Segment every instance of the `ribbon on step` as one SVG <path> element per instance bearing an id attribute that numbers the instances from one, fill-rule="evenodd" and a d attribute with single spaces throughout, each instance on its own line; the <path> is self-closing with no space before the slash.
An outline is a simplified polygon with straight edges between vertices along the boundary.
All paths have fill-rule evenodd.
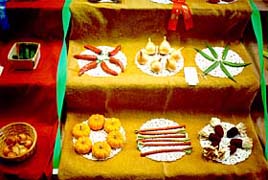
<path id="1" fill-rule="evenodd" d="M 260 79 L 261 87 L 261 92 L 262 100 L 264 111 L 264 118 L 265 138 L 265 157 L 267 161 L 268 159 L 268 125 L 267 106 L 266 88 L 265 71 L 264 66 L 263 47 L 263 46 L 262 25 L 260 15 L 260 13 L 253 0 L 250 0 L 250 4 L 252 9 L 251 20 L 253 27 L 253 28 L 255 35 L 257 41 L 258 49 L 260 64 L 260 73 L 261 81 Z"/>
<path id="2" fill-rule="evenodd" d="M 63 6 L 62 13 L 63 33 L 64 31 L 63 38 L 63 43 L 61 51 L 60 58 L 58 63 L 57 76 L 56 90 L 57 100 L 57 109 L 59 121 L 59 123 L 56 138 L 54 149 L 53 160 L 53 168 L 55 169 L 59 167 L 61 152 L 61 131 L 60 127 L 61 123 L 60 123 L 62 112 L 66 87 L 67 73 L 67 50 L 66 39 L 69 27 L 71 15 L 69 8 L 71 1 L 72 0 L 65 0 L 65 2 Z"/>
<path id="3" fill-rule="evenodd" d="M 8 0 L 0 0 L 0 26 L 3 31 L 5 31 L 9 29 L 9 25 L 8 18 L 6 14 L 6 1 Z"/>
<path id="4" fill-rule="evenodd" d="M 168 30 L 176 31 L 179 17 L 182 14 L 184 21 L 186 31 L 187 30 L 191 29 L 193 27 L 193 23 L 192 16 L 189 6 L 184 2 L 187 0 L 173 0 L 173 6 L 171 12 L 171 16 L 168 23 Z"/>

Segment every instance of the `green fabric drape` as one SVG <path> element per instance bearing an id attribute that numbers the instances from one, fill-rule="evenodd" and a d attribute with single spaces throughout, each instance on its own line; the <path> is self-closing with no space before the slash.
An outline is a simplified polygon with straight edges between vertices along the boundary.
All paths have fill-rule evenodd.
<path id="1" fill-rule="evenodd" d="M 61 49 L 60 59 L 58 64 L 57 77 L 57 109 L 59 121 L 61 118 L 62 110 L 63 106 L 64 98 L 66 87 L 66 83 L 67 75 L 66 77 L 67 63 L 67 51 L 66 38 L 69 26 L 71 15 L 70 11 L 69 10 L 69 6 L 71 2 L 71 0 L 66 0 L 63 7 L 62 11 L 62 15 L 63 31 L 64 32 L 62 50 Z M 54 150 L 53 163 L 53 168 L 58 168 L 59 164 L 60 157 L 61 151 L 61 140 L 60 125 L 60 121 L 59 123 Z"/>
<path id="2" fill-rule="evenodd" d="M 250 4 L 252 8 L 253 12 L 252 11 L 251 19 L 254 31 L 257 41 L 259 55 L 260 65 L 260 71 L 261 81 L 260 79 L 261 85 L 261 92 L 263 105 L 264 111 L 264 123 L 266 135 L 265 141 L 266 139 L 265 148 L 265 155 L 266 161 L 268 158 L 268 119 L 267 115 L 266 92 L 266 84 L 264 68 L 263 49 L 263 44 L 262 27 L 260 15 L 260 13 L 253 0 L 250 0 Z"/>

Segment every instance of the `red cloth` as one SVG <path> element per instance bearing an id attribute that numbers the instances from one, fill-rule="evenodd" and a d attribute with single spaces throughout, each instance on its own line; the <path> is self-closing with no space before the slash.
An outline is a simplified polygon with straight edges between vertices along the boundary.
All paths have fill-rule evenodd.
<path id="1" fill-rule="evenodd" d="M 37 69 L 30 71 L 18 71 L 13 69 L 7 60 L 7 54 L 14 41 L 6 43 L 0 43 L 0 65 L 4 66 L 4 70 L 0 79 L 0 127 L 1 127 L 11 122 L 22 121 L 32 124 L 35 128 L 38 134 L 37 147 L 35 154 L 31 158 L 19 163 L 7 163 L 0 160 L 0 174 L 9 175 L 23 179 L 39 179 L 43 176 L 49 177 L 52 172 L 52 158 L 57 130 L 58 122 L 56 100 L 56 76 L 59 57 L 62 45 L 62 41 L 44 41 L 33 39 L 24 39 L 20 41 L 32 41 L 41 43 L 41 57 Z"/>
<path id="2" fill-rule="evenodd" d="M 52 0 L 54 1 L 48 0 L 37 0 L 25 1 L 13 0 L 9 0 L 6 5 L 7 8 L 34 8 L 51 9 L 56 9 L 62 6 L 65 1 L 63 0 Z"/>
<path id="3" fill-rule="evenodd" d="M 49 40 L 59 39 L 63 39 L 62 12 L 62 8 L 65 1 L 63 0 L 33 0 L 29 1 L 13 0 L 9 0 L 6 4 L 7 17 L 9 21 L 10 27 L 6 36 L 5 34 L 6 32 L 2 33 L 0 30 L 0 40 L 2 35 L 3 39 L 7 39 L 11 37 L 15 39 L 15 38 L 28 37 Z"/>

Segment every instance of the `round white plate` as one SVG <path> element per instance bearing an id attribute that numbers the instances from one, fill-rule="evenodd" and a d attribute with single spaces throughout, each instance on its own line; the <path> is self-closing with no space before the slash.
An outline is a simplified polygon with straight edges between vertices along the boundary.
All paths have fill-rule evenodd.
<path id="1" fill-rule="evenodd" d="M 95 55 L 99 58 L 97 59 L 109 59 L 108 52 L 112 51 L 114 48 L 115 47 L 105 46 L 98 46 L 97 48 L 101 49 L 104 52 L 100 55 L 98 55 L 90 50 L 86 50 L 81 53 L 82 54 L 91 55 Z M 92 76 L 98 77 L 102 77 L 113 76 L 109 74 L 108 74 L 102 70 L 99 63 L 98 65 L 95 69 L 91 69 L 85 72 L 85 74 Z M 125 69 L 127 65 L 127 59 L 125 55 L 122 51 L 120 51 L 114 56 L 113 57 L 121 61 L 124 67 Z M 121 73 L 121 69 L 118 66 L 111 63 L 107 60 L 108 61 L 105 61 L 108 67 L 109 67 L 118 73 L 118 74 Z M 79 59 L 77 60 L 80 69 L 85 65 L 89 63 L 90 61 Z"/>
<path id="2" fill-rule="evenodd" d="M 90 132 L 89 137 L 92 143 L 92 145 L 97 142 L 102 141 L 106 141 L 107 135 L 106 131 L 103 128 L 102 130 L 96 131 L 90 130 Z M 98 159 L 93 156 L 91 152 L 87 154 L 82 155 L 84 158 L 92 160 L 104 160 L 109 159 L 113 157 L 117 154 L 123 149 L 121 148 L 117 148 L 115 149 L 111 149 L 111 152 L 109 156 L 105 159 Z M 119 129 L 120 132 L 126 140 L 125 131 L 124 129 L 121 125 L 120 131 Z M 77 140 L 74 136 L 72 140 L 74 144 Z M 83 121 L 84 124 L 88 124 L 86 119 L 85 121 Z"/>
<path id="3" fill-rule="evenodd" d="M 172 4 L 174 3 L 170 0 L 150 0 L 153 2 L 163 4 Z"/>
<path id="4" fill-rule="evenodd" d="M 230 2 L 225 2 L 227 1 L 220 0 L 220 2 L 216 4 L 230 4 L 236 2 L 238 0 L 234 0 Z"/>
<path id="5" fill-rule="evenodd" d="M 170 126 L 174 126 L 179 125 L 179 124 L 173 121 L 167 119 L 161 118 L 157 119 L 154 119 L 150 120 L 143 124 L 140 128 L 140 130 L 144 129 L 153 128 L 157 128 Z M 162 153 L 147 155 L 148 158 L 157 161 L 175 161 L 183 157 L 186 153 L 184 152 L 169 152 L 167 153 Z M 182 148 L 189 147 L 189 145 L 184 145 L 186 146 L 166 146 L 150 147 L 144 146 L 146 147 L 140 146 L 138 146 L 138 148 L 141 152 L 142 153 L 150 151 L 165 149 L 177 149 L 180 147 Z M 186 132 L 186 137 L 188 137 L 188 135 Z"/>
<path id="6" fill-rule="evenodd" d="M 208 67 L 214 63 L 208 60 L 199 53 L 196 53 L 195 60 L 196 63 L 199 68 L 203 71 L 205 71 Z M 231 50 L 229 50 L 227 55 L 226 60 L 227 61 L 235 63 L 244 63 L 244 62 L 240 56 L 235 52 Z M 234 67 L 226 66 L 225 64 L 225 67 L 233 77 L 239 74 L 243 71 L 244 67 Z M 227 77 L 221 69 L 219 65 L 218 67 L 208 73 L 210 75 L 215 77 L 226 78 L 228 78 Z M 213 47 L 216 52 L 218 55 L 218 57 L 222 57 L 222 55 L 224 48 L 222 47 Z M 206 48 L 201 50 L 202 51 L 212 57 L 214 57 L 213 56 L 209 50 L 210 49 Z"/>
<path id="7" fill-rule="evenodd" d="M 252 149 L 245 149 L 237 148 L 236 152 L 234 154 L 230 155 L 230 150 L 229 148 L 230 142 L 232 138 L 227 138 L 226 134 L 229 129 L 235 126 L 233 124 L 225 122 L 221 122 L 221 125 L 224 130 L 224 138 L 223 136 L 219 145 L 219 149 L 223 150 L 225 152 L 223 158 L 214 160 L 223 164 L 229 165 L 233 165 L 243 161 L 247 159 L 250 155 L 252 151 Z M 205 148 L 211 146 L 211 141 L 207 139 L 201 138 L 200 139 L 200 143 L 202 148 Z M 207 133 L 207 134 L 214 133 L 214 128 L 209 124 L 208 124 L 200 131 L 203 131 Z M 234 137 L 242 139 L 248 136 L 245 134 L 241 134 L 243 135 L 238 135 Z"/>
<path id="8" fill-rule="evenodd" d="M 157 54 L 152 56 L 152 58 L 149 58 L 148 62 L 146 64 L 142 65 L 138 62 L 138 57 L 140 53 L 140 51 L 144 51 L 146 50 L 142 49 L 136 53 L 135 59 L 135 63 L 140 70 L 147 74 L 152 76 L 163 77 L 168 76 L 172 76 L 176 74 L 182 69 L 183 69 L 184 65 L 184 58 L 182 57 L 176 64 L 176 70 L 172 71 L 167 70 L 165 67 L 167 61 L 170 55 L 170 54 L 165 55 L 161 55 Z M 161 72 L 157 73 L 153 72 L 151 69 L 150 65 L 151 63 L 155 58 L 161 58 L 161 65 L 162 69 Z"/>

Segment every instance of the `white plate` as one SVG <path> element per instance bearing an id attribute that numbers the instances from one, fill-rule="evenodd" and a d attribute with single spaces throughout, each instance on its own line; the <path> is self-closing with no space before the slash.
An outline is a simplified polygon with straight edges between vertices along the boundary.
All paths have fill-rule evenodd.
<path id="1" fill-rule="evenodd" d="M 236 2 L 238 0 L 234 0 L 230 2 L 228 2 L 220 0 L 221 1 L 216 4 L 230 4 Z"/>
<path id="2" fill-rule="evenodd" d="M 92 143 L 92 145 L 97 142 L 102 141 L 106 141 L 107 135 L 106 131 L 103 128 L 102 130 L 96 131 L 90 130 L 90 132 L 89 137 Z M 121 148 L 117 148 L 115 149 L 111 149 L 111 152 L 109 156 L 105 159 L 98 159 L 93 156 L 91 152 L 87 154 L 81 155 L 85 158 L 91 160 L 105 160 L 109 159 L 113 157 L 117 154 L 123 149 Z M 125 131 L 124 129 L 121 125 L 120 131 L 119 129 L 120 132 L 126 140 Z M 77 140 L 74 136 L 72 140 L 74 144 Z M 86 120 L 81 123 L 83 123 L 88 125 L 88 121 Z"/>
<path id="3" fill-rule="evenodd" d="M 212 62 L 203 57 L 200 53 L 196 53 L 195 60 L 196 63 L 199 68 L 203 71 L 205 71 L 208 67 L 214 63 L 215 62 Z M 244 62 L 240 56 L 235 52 L 229 49 L 226 59 L 226 61 L 232 62 L 235 63 L 244 63 Z M 226 66 L 225 64 L 225 67 L 233 77 L 239 74 L 243 71 L 244 67 L 234 67 Z M 215 77 L 226 78 L 228 78 L 227 77 L 221 69 L 219 65 L 218 67 L 208 73 L 210 75 Z M 218 55 L 218 57 L 222 57 L 222 53 L 224 49 L 223 47 L 212 47 L 216 52 Z M 207 48 L 200 50 L 202 51 L 212 57 L 214 57 L 213 56 L 208 48 Z"/>
<path id="4" fill-rule="evenodd" d="M 140 70 L 147 74 L 152 76 L 163 77 L 168 76 L 172 76 L 176 74 L 181 70 L 183 69 L 184 65 L 184 59 L 182 55 L 181 58 L 181 59 L 177 61 L 176 66 L 176 70 L 172 71 L 167 70 L 165 67 L 167 61 L 170 55 L 170 54 L 165 55 L 161 55 L 157 54 L 152 56 L 152 58 L 149 58 L 148 62 L 146 64 L 142 65 L 138 62 L 138 57 L 140 53 L 140 51 L 145 51 L 145 49 L 142 49 L 136 53 L 135 59 L 135 63 Z M 152 71 L 150 66 L 151 62 L 156 58 L 161 58 L 161 64 L 162 70 L 160 71 L 162 72 L 156 73 Z M 173 50 L 169 51 L 172 52 L 172 51 Z"/>
<path id="5" fill-rule="evenodd" d="M 163 4 L 172 4 L 174 3 L 170 0 L 150 0 L 153 2 Z"/>
<path id="6" fill-rule="evenodd" d="M 105 46 L 98 46 L 97 48 L 101 49 L 104 52 L 100 55 L 97 55 L 97 54 L 89 50 L 86 50 L 79 54 L 90 55 L 95 55 L 99 58 L 97 59 L 108 59 L 108 52 L 112 51 L 114 48 L 115 47 Z M 104 77 L 113 76 L 109 74 L 108 74 L 102 70 L 99 63 L 95 69 L 91 69 L 85 72 L 85 74 L 92 76 L 99 77 Z M 121 61 L 124 67 L 124 69 L 126 69 L 127 63 L 127 59 L 125 55 L 122 51 L 120 51 L 114 56 L 113 57 Z M 111 63 L 110 64 L 108 60 L 106 61 L 105 61 L 108 67 L 109 67 L 118 73 L 118 74 L 121 73 L 121 69 L 118 66 Z M 85 65 L 89 63 L 90 61 L 79 59 L 77 60 L 80 69 Z"/>
<path id="7" fill-rule="evenodd" d="M 231 128 L 235 126 L 233 124 L 225 122 L 221 122 L 221 125 L 224 130 L 224 138 L 223 136 L 219 145 L 219 149 L 223 150 L 225 152 L 223 158 L 214 160 L 223 164 L 229 165 L 233 165 L 243 161 L 247 159 L 250 155 L 252 151 L 252 149 L 245 149 L 237 148 L 236 152 L 230 156 L 230 150 L 229 148 L 230 142 L 232 138 L 227 138 L 226 136 L 226 132 Z M 202 148 L 205 148 L 211 146 L 211 141 L 207 139 L 200 138 L 200 143 Z M 214 133 L 214 128 L 209 124 L 208 124 L 200 131 L 203 131 L 207 133 L 207 134 Z M 248 136 L 245 134 L 241 135 L 238 135 L 234 137 L 236 138 L 240 138 L 242 139 Z"/>
<path id="8" fill-rule="evenodd" d="M 155 128 L 171 126 L 175 126 L 179 125 L 179 124 L 173 121 L 167 119 L 161 118 L 157 119 L 152 119 L 143 124 L 140 128 L 140 130 L 145 129 L 151 128 Z M 148 158 L 157 161 L 175 161 L 183 157 L 186 153 L 184 152 L 169 152 L 167 153 L 162 153 L 147 155 Z M 148 147 L 138 146 L 138 147 L 141 152 L 142 153 L 150 151 L 165 149 L 179 149 L 178 146 L 165 146 L 152 147 Z M 189 145 L 184 145 L 186 146 L 179 146 L 182 148 L 189 147 Z M 186 138 L 188 138 L 188 134 L 186 132 Z"/>

